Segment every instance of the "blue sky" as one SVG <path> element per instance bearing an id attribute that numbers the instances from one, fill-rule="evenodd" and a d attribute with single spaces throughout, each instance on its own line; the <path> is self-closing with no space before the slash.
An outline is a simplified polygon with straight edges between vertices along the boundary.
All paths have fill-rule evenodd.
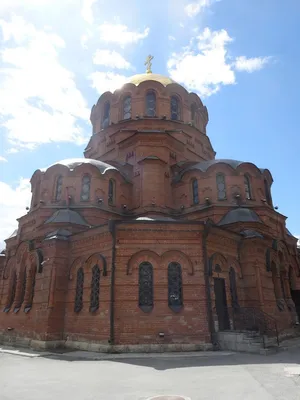
<path id="1" fill-rule="evenodd" d="M 208 108 L 209 115 L 208 134 L 219 158 L 230 158 L 253 162 L 260 167 L 269 168 L 274 178 L 272 190 L 274 205 L 278 205 L 280 212 L 288 217 L 287 226 L 293 234 L 300 235 L 300 218 L 299 207 L 300 189 L 298 184 L 300 167 L 299 154 L 300 144 L 298 123 L 300 54 L 297 39 L 300 35 L 299 17 L 300 5 L 299 0 L 288 0 L 284 3 L 272 0 L 153 0 L 146 2 L 134 0 L 0 0 L 0 147 L 0 242 L 10 234 L 16 225 L 15 219 L 23 214 L 30 201 L 29 180 L 35 170 L 65 158 L 81 157 L 92 130 L 89 121 L 90 109 L 103 91 L 116 89 L 132 74 L 145 72 L 144 61 L 148 54 L 154 54 L 153 72 L 169 75 L 188 89 L 198 93 Z"/>

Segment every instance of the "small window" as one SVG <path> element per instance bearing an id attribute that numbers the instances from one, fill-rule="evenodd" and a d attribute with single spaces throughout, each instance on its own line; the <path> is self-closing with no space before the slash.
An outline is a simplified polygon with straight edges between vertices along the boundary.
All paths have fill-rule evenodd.
<path id="1" fill-rule="evenodd" d="M 182 273 L 181 266 L 179 263 L 175 262 L 171 262 L 168 266 L 168 304 L 170 308 L 174 311 L 179 311 L 183 305 L 182 286 Z"/>
<path id="2" fill-rule="evenodd" d="M 89 175 L 84 175 L 82 179 L 81 195 L 80 199 L 82 200 L 80 201 L 86 201 L 90 200 L 90 193 L 91 179 Z"/>
<path id="3" fill-rule="evenodd" d="M 139 265 L 139 307 L 145 312 L 150 312 L 153 307 L 153 268 L 150 262 L 144 262 Z"/>
<path id="4" fill-rule="evenodd" d="M 265 178 L 264 183 L 265 193 L 267 204 L 270 205 L 272 204 L 271 199 L 271 197 L 269 185 L 266 179 Z"/>
<path id="5" fill-rule="evenodd" d="M 91 291 L 90 306 L 90 310 L 91 312 L 95 312 L 99 307 L 99 300 L 100 280 L 100 270 L 98 266 L 99 265 L 95 265 L 92 270 L 92 274 Z"/>
<path id="6" fill-rule="evenodd" d="M 110 103 L 108 102 L 107 101 L 104 105 L 103 109 L 102 124 L 101 126 L 102 128 L 103 129 L 109 126 L 110 122 Z"/>
<path id="7" fill-rule="evenodd" d="M 124 98 L 123 105 L 123 119 L 130 119 L 132 114 L 131 105 L 131 96 L 128 96 Z"/>
<path id="8" fill-rule="evenodd" d="M 195 103 L 194 102 L 191 106 L 191 121 L 193 126 L 196 126 L 196 111 L 197 107 Z"/>
<path id="9" fill-rule="evenodd" d="M 218 173 L 216 179 L 217 185 L 218 200 L 222 200 L 226 199 L 226 190 L 225 179 L 225 175 L 221 173 L 219 175 Z"/>
<path id="10" fill-rule="evenodd" d="M 236 283 L 236 273 L 233 267 L 231 267 L 229 271 L 230 290 L 231 295 L 231 299 L 232 307 L 236 309 L 237 308 L 239 307 L 238 300 L 237 290 Z"/>
<path id="11" fill-rule="evenodd" d="M 250 179 L 248 175 L 244 175 L 244 181 L 245 189 L 246 199 L 250 199 L 252 198 L 251 194 L 251 190 Z"/>
<path id="12" fill-rule="evenodd" d="M 192 187 L 193 203 L 194 205 L 199 204 L 198 186 L 198 183 L 197 179 L 193 179 L 192 182 Z"/>
<path id="13" fill-rule="evenodd" d="M 180 104 L 179 100 L 177 96 L 173 96 L 172 95 L 170 104 L 171 110 L 171 120 L 180 120 Z"/>
<path id="14" fill-rule="evenodd" d="M 77 313 L 81 311 L 83 307 L 83 297 L 84 277 L 84 272 L 82 267 L 80 267 L 77 272 L 76 290 L 75 293 L 75 300 L 74 311 Z"/>
<path id="15" fill-rule="evenodd" d="M 60 174 L 60 176 L 58 176 L 56 182 L 55 197 L 55 201 L 60 201 L 62 198 L 62 190 L 63 178 Z"/>
<path id="16" fill-rule="evenodd" d="M 115 181 L 113 179 L 109 179 L 108 194 L 108 204 L 110 205 L 114 205 L 115 201 Z"/>
<path id="17" fill-rule="evenodd" d="M 146 116 L 153 117 L 157 116 L 156 115 L 156 96 L 154 91 L 148 91 L 146 95 Z"/>

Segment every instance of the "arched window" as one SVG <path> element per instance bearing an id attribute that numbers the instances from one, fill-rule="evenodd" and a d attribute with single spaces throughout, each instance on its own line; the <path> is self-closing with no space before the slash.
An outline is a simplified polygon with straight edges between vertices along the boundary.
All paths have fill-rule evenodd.
<path id="1" fill-rule="evenodd" d="M 86 201 L 90 200 L 90 191 L 91 179 L 89 175 L 84 175 L 82 179 L 81 194 L 81 198 L 80 196 L 81 201 Z"/>
<path id="2" fill-rule="evenodd" d="M 124 98 L 123 103 L 123 119 L 130 119 L 132 114 L 131 103 L 131 96 L 128 96 Z"/>
<path id="3" fill-rule="evenodd" d="M 192 181 L 192 187 L 193 203 L 194 205 L 199 204 L 198 186 L 198 182 L 196 178 L 195 177 Z"/>
<path id="4" fill-rule="evenodd" d="M 238 300 L 237 290 L 236 283 L 236 273 L 233 267 L 231 267 L 229 271 L 230 290 L 231 296 L 232 307 L 234 308 L 238 308 L 239 307 Z"/>
<path id="5" fill-rule="evenodd" d="M 56 182 L 55 195 L 55 201 L 60 201 L 62 198 L 62 190 L 63 178 L 60 174 L 57 178 Z"/>
<path id="6" fill-rule="evenodd" d="M 113 179 L 109 179 L 108 190 L 108 203 L 109 205 L 113 205 L 115 201 L 115 181 Z"/>
<path id="7" fill-rule="evenodd" d="M 182 286 L 182 273 L 181 266 L 179 263 L 175 262 L 171 262 L 168 266 L 168 304 L 170 308 L 174 311 L 179 311 L 183 305 Z"/>
<path id="8" fill-rule="evenodd" d="M 102 122 L 101 126 L 102 128 L 103 129 L 109 126 L 110 122 L 110 104 L 109 102 L 105 102 L 103 109 Z"/>
<path id="9" fill-rule="evenodd" d="M 217 188 L 218 198 L 219 200 L 223 200 L 226 199 L 226 190 L 225 179 L 225 175 L 221 173 L 218 173 L 216 177 Z"/>
<path id="10" fill-rule="evenodd" d="M 195 103 L 194 102 L 191 106 L 191 121 L 193 126 L 196 126 L 196 111 L 197 107 Z"/>
<path id="11" fill-rule="evenodd" d="M 40 194 L 40 190 L 41 182 L 39 179 L 36 183 L 33 194 L 32 201 L 32 205 L 33 207 L 37 206 L 38 202 L 39 204 Z"/>
<path id="12" fill-rule="evenodd" d="M 146 116 L 153 117 L 157 116 L 156 115 L 156 96 L 154 91 L 148 91 L 146 95 Z"/>
<path id="13" fill-rule="evenodd" d="M 32 307 L 34 295 L 35 289 L 35 280 L 36 268 L 33 268 L 30 272 L 29 279 L 30 277 L 29 289 L 27 302 L 24 307 L 24 312 L 27 313 L 29 312 Z"/>
<path id="14" fill-rule="evenodd" d="M 171 120 L 180 120 L 180 102 L 177 96 L 173 96 L 171 97 L 170 106 L 171 116 Z"/>
<path id="15" fill-rule="evenodd" d="M 21 272 L 20 274 L 20 279 L 22 279 L 21 284 L 21 292 L 14 310 L 15 313 L 19 311 L 24 301 L 26 290 L 27 279 L 27 275 L 26 268 L 21 276 Z"/>
<path id="16" fill-rule="evenodd" d="M 139 265 L 139 306 L 143 312 L 150 312 L 153 307 L 153 268 L 150 262 L 144 262 Z"/>
<path id="17" fill-rule="evenodd" d="M 251 193 L 251 188 L 250 179 L 248 175 L 246 173 L 244 176 L 244 181 L 245 189 L 246 199 L 250 199 L 252 198 Z"/>
<path id="18" fill-rule="evenodd" d="M 92 276 L 91 289 L 90 306 L 90 310 L 91 312 L 95 312 L 99 307 L 99 299 L 100 279 L 100 270 L 98 266 L 99 265 L 95 265 L 92 270 Z"/>
<path id="19" fill-rule="evenodd" d="M 269 185 L 266 179 L 265 178 L 264 183 L 265 193 L 267 204 L 271 205 L 271 198 Z"/>
<path id="20" fill-rule="evenodd" d="M 8 312 L 12 306 L 14 302 L 16 293 L 17 279 L 16 273 L 17 272 L 13 271 L 11 276 L 10 287 L 9 289 L 10 291 L 7 304 L 4 310 L 4 312 Z"/>
<path id="21" fill-rule="evenodd" d="M 82 267 L 80 267 L 77 272 L 77 278 L 76 285 L 75 298 L 74 311 L 77 313 L 81 311 L 83 307 L 83 297 L 84 277 L 84 272 Z"/>

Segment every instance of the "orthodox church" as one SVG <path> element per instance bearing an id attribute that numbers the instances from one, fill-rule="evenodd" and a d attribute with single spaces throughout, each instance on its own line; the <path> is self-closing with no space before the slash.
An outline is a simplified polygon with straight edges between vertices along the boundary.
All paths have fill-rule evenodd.
<path id="1" fill-rule="evenodd" d="M 257 335 L 282 337 L 296 332 L 300 314 L 300 268 L 297 240 L 285 227 L 286 217 L 277 211 L 271 196 L 272 175 L 268 169 L 261 168 L 248 161 L 218 159 L 207 133 L 208 113 L 200 98 L 169 78 L 152 72 L 150 56 L 146 73 L 133 76 L 118 91 L 103 93 L 91 110 L 92 135 L 85 149 L 83 158 L 62 160 L 46 168 L 36 170 L 31 178 L 32 200 L 25 215 L 18 219 L 18 228 L 6 241 L 6 248 L 0 258 L 0 341 L 38 348 L 64 347 L 103 351 L 179 351 L 217 348 L 221 332 L 256 331 Z"/>

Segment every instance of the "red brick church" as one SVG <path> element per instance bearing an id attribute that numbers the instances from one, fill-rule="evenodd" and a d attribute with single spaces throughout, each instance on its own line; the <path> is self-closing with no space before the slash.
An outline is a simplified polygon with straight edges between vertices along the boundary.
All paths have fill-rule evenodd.
<path id="1" fill-rule="evenodd" d="M 147 73 L 134 76 L 120 89 L 102 94 L 91 112 L 92 134 L 82 158 L 59 161 L 47 168 L 36 170 L 31 178 L 32 200 L 27 213 L 18 220 L 18 228 L 6 241 L 6 248 L 0 258 L 0 341 L 43 348 L 64 347 L 109 351 L 210 349 L 218 346 L 218 334 L 223 331 L 256 330 L 263 335 L 274 334 L 276 329 L 280 337 L 295 332 L 300 316 L 300 268 L 297 240 L 286 228 L 285 216 L 276 211 L 271 196 L 272 175 L 268 169 L 258 168 L 254 163 L 227 159 L 218 159 L 207 134 L 208 113 L 200 98 L 169 78 L 152 72 L 149 64 Z"/>

